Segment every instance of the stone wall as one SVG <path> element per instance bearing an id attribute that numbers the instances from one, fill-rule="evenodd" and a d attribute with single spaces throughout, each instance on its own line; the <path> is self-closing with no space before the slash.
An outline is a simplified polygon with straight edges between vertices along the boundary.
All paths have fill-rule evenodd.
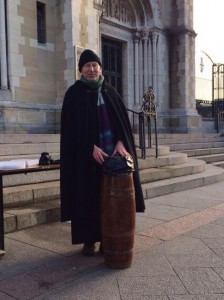
<path id="1" fill-rule="evenodd" d="M 101 55 L 101 41 L 103 37 L 119 41 L 122 45 L 122 85 L 124 103 L 129 108 L 140 109 L 142 102 L 142 97 L 149 85 L 153 87 L 157 108 L 159 130 L 167 132 L 171 131 L 186 132 L 194 130 L 200 130 L 200 119 L 195 108 L 194 65 L 194 40 L 195 36 L 192 25 L 193 0 L 168 0 L 164 1 L 156 0 L 139 1 L 135 0 L 39 0 L 46 6 L 47 40 L 45 44 L 38 44 L 37 39 L 36 0 L 8 0 L 6 9 L 7 27 L 7 39 L 8 78 L 9 84 L 7 95 L 0 90 L 0 132 L 20 132 L 47 133 L 60 132 L 60 112 L 65 91 L 79 76 L 77 68 L 77 63 L 80 54 L 84 48 L 91 48 Z"/>

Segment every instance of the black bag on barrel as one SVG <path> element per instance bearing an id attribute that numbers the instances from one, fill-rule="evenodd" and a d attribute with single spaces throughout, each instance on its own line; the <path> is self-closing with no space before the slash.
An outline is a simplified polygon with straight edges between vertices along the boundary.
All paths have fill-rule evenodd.
<path id="1" fill-rule="evenodd" d="M 114 155 L 113 156 L 109 156 L 104 158 L 104 161 L 102 165 L 103 171 L 104 173 L 112 175 L 122 173 L 134 172 L 134 164 L 133 159 L 130 155 L 126 156 Z"/>

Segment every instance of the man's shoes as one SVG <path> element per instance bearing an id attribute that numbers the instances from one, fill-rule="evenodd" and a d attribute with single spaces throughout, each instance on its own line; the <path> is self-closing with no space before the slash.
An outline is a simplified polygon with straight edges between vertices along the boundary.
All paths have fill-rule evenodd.
<path id="1" fill-rule="evenodd" d="M 82 255 L 87 256 L 94 256 L 95 252 L 95 243 L 86 243 L 83 245 L 82 252 L 81 251 Z"/>

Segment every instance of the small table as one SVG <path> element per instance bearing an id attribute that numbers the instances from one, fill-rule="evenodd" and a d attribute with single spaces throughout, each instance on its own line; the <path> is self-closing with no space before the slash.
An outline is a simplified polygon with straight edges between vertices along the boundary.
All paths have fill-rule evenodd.
<path id="1" fill-rule="evenodd" d="M 3 194 L 3 176 L 6 175 L 26 174 L 35 172 L 39 172 L 56 170 L 60 169 L 60 164 L 50 164 L 52 165 L 37 166 L 24 168 L 18 169 L 0 169 L 0 256 L 5 254 L 4 247 L 4 223 Z"/>

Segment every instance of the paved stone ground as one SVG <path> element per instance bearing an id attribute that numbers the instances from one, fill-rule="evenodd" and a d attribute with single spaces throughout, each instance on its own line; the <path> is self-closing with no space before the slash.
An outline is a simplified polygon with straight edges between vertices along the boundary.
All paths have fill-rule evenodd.
<path id="1" fill-rule="evenodd" d="M 71 244 L 69 223 L 53 223 L 46 225 L 42 225 L 17 232 L 5 234 L 5 246 L 6 254 L 0 259 L 0 300 L 26 300 L 30 299 L 41 300 L 133 300 L 224 300 L 224 182 L 211 185 L 201 187 L 190 190 L 153 198 L 146 201 L 147 208 L 145 214 L 137 214 L 134 256 L 132 265 L 129 269 L 117 270 L 109 269 L 104 264 L 104 257 L 98 254 L 91 258 L 83 257 L 80 253 L 81 246 L 75 246 Z"/>

